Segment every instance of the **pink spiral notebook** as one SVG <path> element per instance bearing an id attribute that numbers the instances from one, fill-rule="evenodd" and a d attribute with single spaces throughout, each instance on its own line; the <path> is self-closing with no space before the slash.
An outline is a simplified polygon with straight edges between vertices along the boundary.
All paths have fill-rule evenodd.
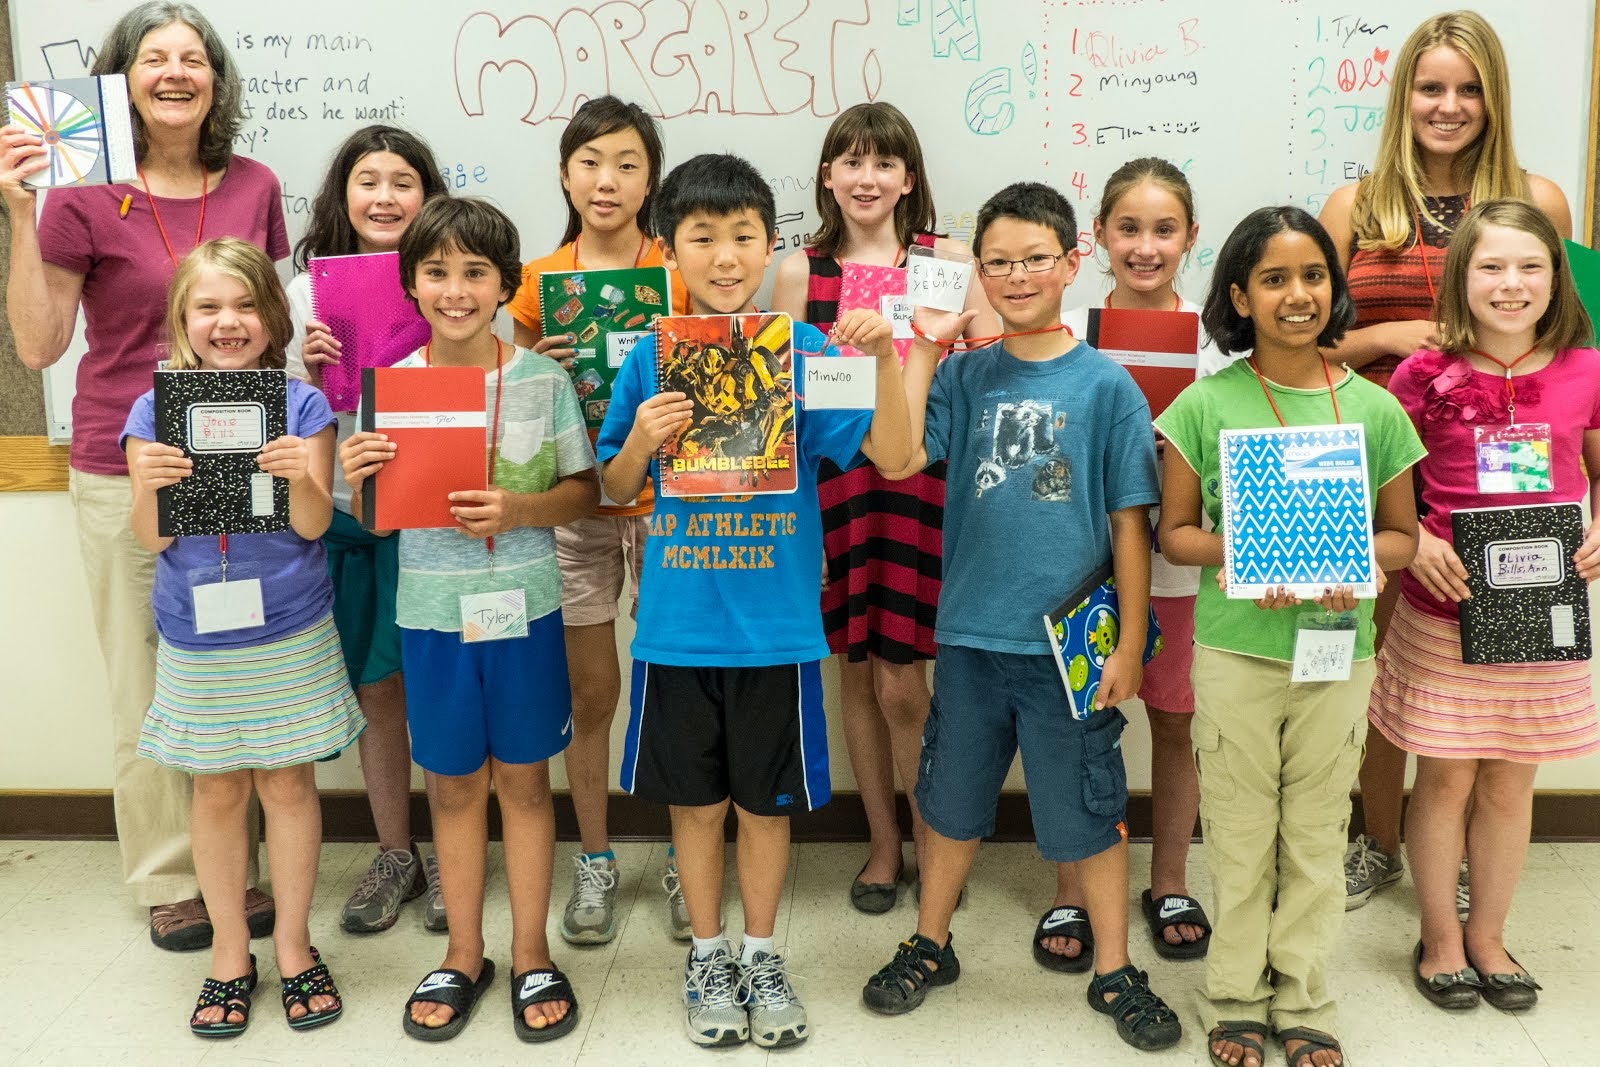
<path id="1" fill-rule="evenodd" d="M 390 366 L 429 341 L 431 329 L 413 305 L 400 285 L 398 252 L 314 258 L 309 261 L 313 318 L 325 324 L 341 345 L 340 364 L 323 366 L 322 387 L 334 412 L 356 412 L 361 396 L 361 369 Z"/>
<path id="2" fill-rule="evenodd" d="M 901 300 L 906 292 L 906 272 L 905 268 L 871 265 L 847 261 L 841 265 L 841 282 L 838 309 L 840 314 L 855 308 L 865 308 L 878 312 L 890 321 L 895 330 L 894 347 L 903 365 L 913 340 L 909 325 L 910 308 Z M 860 355 L 855 349 L 842 345 L 845 354 Z"/>

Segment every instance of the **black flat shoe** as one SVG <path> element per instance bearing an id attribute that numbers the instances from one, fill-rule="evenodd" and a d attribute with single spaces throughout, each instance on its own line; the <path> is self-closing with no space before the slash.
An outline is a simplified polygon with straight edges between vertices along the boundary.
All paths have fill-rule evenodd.
<path id="1" fill-rule="evenodd" d="M 1530 1009 L 1538 1002 L 1538 991 L 1543 987 L 1527 972 L 1495 973 L 1479 973 L 1482 985 L 1481 998 L 1499 1010 L 1506 1012 L 1518 1012 Z M 1521 967 L 1514 957 L 1510 957 L 1513 963 Z"/>
<path id="2" fill-rule="evenodd" d="M 859 911 L 870 914 L 883 914 L 892 910 L 897 902 L 899 887 L 904 875 L 905 866 L 902 858 L 893 882 L 886 884 L 864 882 L 860 876 L 866 869 L 865 864 L 851 885 L 850 892 L 850 903 Z"/>
<path id="3" fill-rule="evenodd" d="M 1412 978 L 1419 992 L 1432 1003 L 1443 1009 L 1451 1011 L 1469 1010 L 1477 1007 L 1483 990 L 1483 984 L 1475 970 L 1470 966 L 1454 973 L 1438 973 L 1426 979 L 1419 973 L 1424 950 L 1423 944 L 1419 939 L 1413 954 Z"/>

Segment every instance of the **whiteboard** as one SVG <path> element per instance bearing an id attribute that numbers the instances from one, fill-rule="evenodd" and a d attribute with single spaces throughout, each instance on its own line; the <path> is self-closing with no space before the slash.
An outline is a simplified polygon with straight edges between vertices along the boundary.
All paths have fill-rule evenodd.
<path id="1" fill-rule="evenodd" d="M 1316 213 L 1331 190 L 1359 176 L 1373 160 L 1394 58 L 1416 23 L 1455 4 L 1412 0 L 1190 0 L 1089 3 L 1048 0 L 497 0 L 470 6 L 419 0 L 205 0 L 204 9 L 241 65 L 250 110 L 237 149 L 268 164 L 281 179 L 291 241 L 300 237 L 325 164 L 344 135 L 372 121 L 410 127 L 429 140 L 454 192 L 493 198 L 519 223 L 524 260 L 554 248 L 565 224 L 555 153 L 563 122 L 584 99 L 610 91 L 662 117 L 669 166 L 702 151 L 732 151 L 752 158 L 776 191 L 780 256 L 802 245 L 815 228 L 814 183 L 822 135 L 839 110 L 864 99 L 888 99 L 908 114 L 919 131 L 943 231 L 966 240 L 981 202 L 1011 180 L 1045 180 L 1067 193 L 1080 212 L 1080 249 L 1090 251 L 1089 222 L 1106 176 L 1128 158 L 1160 154 L 1182 166 L 1196 188 L 1200 238 L 1179 285 L 1188 297 L 1201 299 L 1216 251 L 1238 218 L 1264 203 L 1295 202 Z M 1512 70 L 1514 142 L 1524 166 L 1555 181 L 1582 214 L 1594 0 L 1480 0 L 1473 5 L 1498 29 Z M 132 0 L 58 0 L 11 4 L 17 77 L 64 77 L 82 74 L 104 32 Z M 79 341 L 48 377 L 51 435 L 64 436 Z M 1066 303 L 1095 301 L 1110 287 L 1106 276 L 1088 260 Z"/>

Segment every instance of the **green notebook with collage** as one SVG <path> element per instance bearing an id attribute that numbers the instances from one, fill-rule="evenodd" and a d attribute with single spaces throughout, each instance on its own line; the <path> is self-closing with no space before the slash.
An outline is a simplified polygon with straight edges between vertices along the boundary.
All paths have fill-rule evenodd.
<path id="1" fill-rule="evenodd" d="M 668 273 L 664 267 L 639 267 L 609 270 L 603 269 L 541 272 L 539 279 L 541 335 L 572 334 L 577 355 L 571 374 L 587 427 L 598 431 L 609 407 L 613 379 L 637 339 L 651 333 L 658 317 L 670 313 L 671 294 Z"/>

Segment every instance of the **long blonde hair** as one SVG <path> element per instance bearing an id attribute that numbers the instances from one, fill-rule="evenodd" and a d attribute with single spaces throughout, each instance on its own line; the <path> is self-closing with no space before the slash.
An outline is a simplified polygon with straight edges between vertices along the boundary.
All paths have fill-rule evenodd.
<path id="1" fill-rule="evenodd" d="M 1459 152 L 1453 163 L 1454 179 L 1469 188 L 1471 203 L 1510 197 L 1531 200 L 1530 185 L 1516 158 L 1512 144 L 1508 70 L 1500 39 L 1478 13 L 1462 10 L 1440 14 L 1423 22 L 1407 39 L 1398 56 L 1387 103 L 1386 118 L 1373 171 L 1358 184 L 1352 207 L 1351 227 L 1360 249 L 1399 251 L 1412 242 L 1414 217 L 1424 201 L 1423 171 L 1412 127 L 1410 101 L 1419 60 L 1423 54 L 1441 45 L 1454 49 L 1475 66 L 1482 87 L 1485 125 L 1479 139 Z"/>
<path id="2" fill-rule="evenodd" d="M 201 369 L 202 363 L 189 342 L 186 325 L 187 301 L 203 268 L 209 266 L 240 283 L 250 294 L 269 342 L 258 363 L 262 369 L 283 369 L 286 364 L 286 348 L 292 338 L 293 330 L 288 301 L 271 259 L 258 247 L 238 238 L 224 237 L 207 241 L 194 249 L 182 260 L 170 284 L 168 296 L 167 325 L 171 347 L 167 370 Z"/>

